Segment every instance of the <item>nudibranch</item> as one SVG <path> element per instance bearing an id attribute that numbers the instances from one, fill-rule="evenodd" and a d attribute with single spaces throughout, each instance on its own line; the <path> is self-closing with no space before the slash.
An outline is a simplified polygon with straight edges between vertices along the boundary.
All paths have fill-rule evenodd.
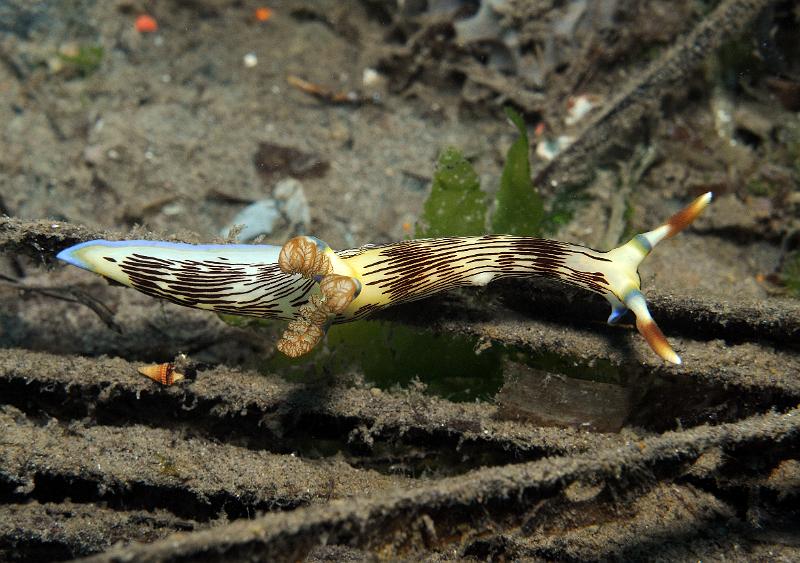
<path id="1" fill-rule="evenodd" d="M 296 236 L 281 247 L 270 245 L 199 245 L 141 240 L 119 241 L 95 240 L 77 244 L 58 253 L 57 258 L 153 296 L 186 306 L 229 314 L 290 320 L 276 347 L 290 357 L 306 354 L 319 342 L 330 325 L 364 317 L 389 306 L 424 298 L 460 286 L 483 286 L 496 279 L 542 275 L 602 295 L 612 305 L 608 323 L 616 323 L 629 309 L 635 315 L 637 328 L 651 347 L 664 360 L 677 364 L 682 363 L 652 318 L 641 290 L 638 266 L 658 243 L 688 226 L 711 201 L 712 193 L 705 193 L 654 230 L 636 235 L 628 243 L 606 252 L 560 241 L 509 235 L 492 235 L 409 240 L 381 245 L 372 245 L 336 252 L 314 236 Z"/>

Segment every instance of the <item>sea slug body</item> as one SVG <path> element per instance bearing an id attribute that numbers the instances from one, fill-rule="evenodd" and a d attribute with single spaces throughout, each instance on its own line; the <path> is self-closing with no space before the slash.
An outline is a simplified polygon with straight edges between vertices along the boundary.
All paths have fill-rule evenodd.
<path id="1" fill-rule="evenodd" d="M 607 322 L 616 323 L 629 309 L 636 317 L 636 327 L 659 357 L 674 364 L 682 363 L 650 315 L 640 284 L 638 266 L 659 242 L 672 236 L 690 224 L 713 199 L 710 192 L 699 197 L 656 229 L 635 236 L 628 242 L 605 253 L 561 241 L 506 235 L 492 235 L 409 240 L 336 252 L 316 237 L 295 237 L 281 247 L 269 245 L 198 245 L 140 240 L 122 241 L 92 240 L 68 248 L 57 254 L 59 259 L 149 294 L 182 305 L 230 314 L 290 320 L 277 348 L 293 358 L 307 353 L 320 341 L 329 325 L 362 318 L 391 305 L 417 300 L 460 286 L 482 286 L 501 278 L 539 276 L 551 278 L 604 296 L 613 308 Z"/>

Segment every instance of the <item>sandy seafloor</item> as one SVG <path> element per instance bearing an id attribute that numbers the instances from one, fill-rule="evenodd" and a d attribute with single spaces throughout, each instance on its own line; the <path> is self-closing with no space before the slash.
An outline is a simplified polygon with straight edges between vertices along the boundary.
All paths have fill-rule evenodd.
<path id="1" fill-rule="evenodd" d="M 687 75 L 668 101 L 654 104 L 628 149 L 605 157 L 570 221 L 551 236 L 600 248 L 617 233 L 650 229 L 702 191 L 714 188 L 718 197 L 693 228 L 655 250 L 640 270 L 645 292 L 654 295 L 686 368 L 665 367 L 629 328 L 608 333 L 596 302 L 585 313 L 578 294 L 570 293 L 561 319 L 557 295 L 525 297 L 523 285 L 468 292 L 404 309 L 394 321 L 447 338 L 449 334 L 549 358 L 570 377 L 609 365 L 633 391 L 616 429 L 592 433 L 556 416 L 498 408 L 494 395 L 463 405 L 422 393 L 408 378 L 436 381 L 436 373 L 409 374 L 402 386 L 375 385 L 356 367 L 302 383 L 258 366 L 274 353 L 274 336 L 227 326 L 212 314 L 161 303 L 52 261 L 60 241 L 46 225 L 88 233 L 220 242 L 222 229 L 250 202 L 271 198 L 276 183 L 293 175 L 301 184 L 310 215 L 309 225 L 280 224 L 262 240 L 276 244 L 301 231 L 341 248 L 408 238 L 419 220 L 440 149 L 456 145 L 470 158 L 488 195 L 494 194 L 514 131 L 502 114 L 504 91 L 470 81 L 464 61 L 484 65 L 480 47 L 455 46 L 451 22 L 440 13 L 374 2 L 275 2 L 270 20 L 256 22 L 251 1 L 24 1 L 0 3 L 0 194 L 6 215 L 0 296 L 0 559 L 65 559 L 107 550 L 116 542 L 153 541 L 176 531 L 219 530 L 196 543 L 232 558 L 306 556 L 321 532 L 301 530 L 316 517 L 332 545 L 310 552 L 319 560 L 421 559 L 534 559 L 791 560 L 798 557 L 798 427 L 757 417 L 785 414 L 798 404 L 798 300 L 790 296 L 780 265 L 797 254 L 800 163 L 797 115 L 775 92 L 798 91 L 796 61 L 749 78 L 746 87 L 715 84 L 713 61 Z M 702 19 L 704 12 L 689 2 L 644 2 L 650 11 L 614 2 L 628 31 L 577 30 L 563 52 L 568 64 L 533 91 L 542 93 L 541 112 L 524 112 L 531 136 L 541 120 L 552 138 L 564 131 L 568 96 L 588 91 L 608 102 L 617 88 Z M 224 552 L 226 523 L 263 514 L 286 518 L 263 526 L 309 536 L 296 544 L 266 542 L 263 551 Z M 159 390 L 135 372 L 141 363 L 168 361 L 183 351 L 200 366 L 182 390 Z M 318 99 L 286 83 L 291 74 L 336 92 L 358 92 L 364 103 L 336 104 Z M 78 287 L 107 306 L 118 333 L 88 308 L 40 289 Z M 253 162 L 265 142 L 306 152 L 267 174 Z M 629 461 L 626 446 L 660 438 L 684 453 Z M 567 8 L 556 2 L 539 2 L 542 27 L 511 19 L 523 44 Z M 546 478 L 525 465 L 547 458 L 566 476 L 532 495 L 525 487 Z M 98 67 L 85 71 L 62 56 L 77 46 L 103 46 Z M 408 527 L 364 524 L 373 503 Z M 778 2 L 772 13 L 777 28 L 797 19 L 797 8 Z M 137 13 L 154 13 L 159 31 L 143 35 L 133 28 Z M 692 442 L 705 422 L 724 425 L 718 441 Z M 363 530 L 343 532 L 339 516 L 350 510 Z M 500 507 L 516 485 L 522 486 L 512 514 Z M 722 130 L 714 111 L 733 116 L 735 127 Z M 641 171 L 634 163 L 649 146 L 655 155 Z M 594 457 L 604 463 L 586 468 L 569 456 Z M 568 58 L 591 56 L 598 62 L 589 70 Z M 597 45 L 621 50 L 618 59 L 603 58 Z M 486 497 L 486 519 L 471 510 Z M 414 501 L 388 502 L 421 489 Z M 598 386 L 585 392 L 613 402 Z M 495 468 L 503 486 L 489 487 Z M 630 55 L 650 48 L 650 59 Z"/>

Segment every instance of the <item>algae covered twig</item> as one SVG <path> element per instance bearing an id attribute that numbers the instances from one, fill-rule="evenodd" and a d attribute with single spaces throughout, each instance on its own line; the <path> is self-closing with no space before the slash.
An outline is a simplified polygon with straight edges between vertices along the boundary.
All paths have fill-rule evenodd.
<path id="1" fill-rule="evenodd" d="M 204 560 L 210 557 L 235 558 L 244 553 L 267 559 L 278 553 L 292 553 L 292 558 L 301 559 L 319 545 L 319 539 L 323 534 L 329 545 L 344 544 L 400 557 L 418 539 L 420 514 L 428 515 L 435 530 L 465 529 L 463 534 L 440 534 L 435 545 L 441 549 L 467 543 L 500 531 L 506 537 L 519 538 L 519 530 L 532 523 L 536 503 L 553 499 L 554 506 L 573 483 L 614 483 L 645 478 L 673 486 L 705 452 L 719 450 L 725 455 L 740 455 L 747 464 L 734 464 L 734 469 L 756 463 L 764 444 L 780 444 L 787 448 L 796 447 L 800 433 L 800 411 L 794 409 L 782 414 L 771 412 L 732 423 L 703 427 L 630 441 L 626 444 L 597 447 L 578 455 L 554 457 L 500 467 L 487 467 L 462 475 L 437 480 L 406 490 L 392 490 L 348 505 L 303 507 L 291 512 L 274 512 L 249 521 L 245 519 L 191 534 L 178 535 L 149 544 L 135 543 L 114 548 L 89 560 L 96 563 L 126 560 Z M 522 557 L 563 554 L 547 544 L 538 534 Z M 602 546 L 618 558 L 626 554 L 617 546 L 593 543 L 591 549 Z M 671 528 L 660 523 L 659 535 L 683 538 Z M 770 461 L 775 465 L 777 445 L 767 449 Z M 737 470 L 733 475 L 745 477 L 744 470 Z M 571 547 L 575 541 L 567 537 L 566 545 Z"/>

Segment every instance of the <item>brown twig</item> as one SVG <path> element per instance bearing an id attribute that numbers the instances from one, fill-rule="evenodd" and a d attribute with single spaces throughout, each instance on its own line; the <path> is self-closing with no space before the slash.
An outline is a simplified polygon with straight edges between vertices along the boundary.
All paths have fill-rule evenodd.
<path id="1" fill-rule="evenodd" d="M 81 304 L 92 310 L 108 328 L 122 334 L 122 328 L 114 321 L 111 309 L 102 302 L 81 289 L 73 286 L 59 286 L 55 287 L 27 285 L 10 276 L 0 274 L 0 285 L 14 289 L 24 294 L 29 293 L 69 302 Z"/>
<path id="2" fill-rule="evenodd" d="M 307 94 L 311 95 L 324 102 L 332 104 L 341 104 L 360 105 L 368 103 L 377 103 L 376 99 L 372 97 L 366 96 L 359 92 L 354 90 L 340 91 L 335 91 L 319 84 L 313 83 L 294 75 L 287 75 L 287 83 L 297 89 Z"/>

